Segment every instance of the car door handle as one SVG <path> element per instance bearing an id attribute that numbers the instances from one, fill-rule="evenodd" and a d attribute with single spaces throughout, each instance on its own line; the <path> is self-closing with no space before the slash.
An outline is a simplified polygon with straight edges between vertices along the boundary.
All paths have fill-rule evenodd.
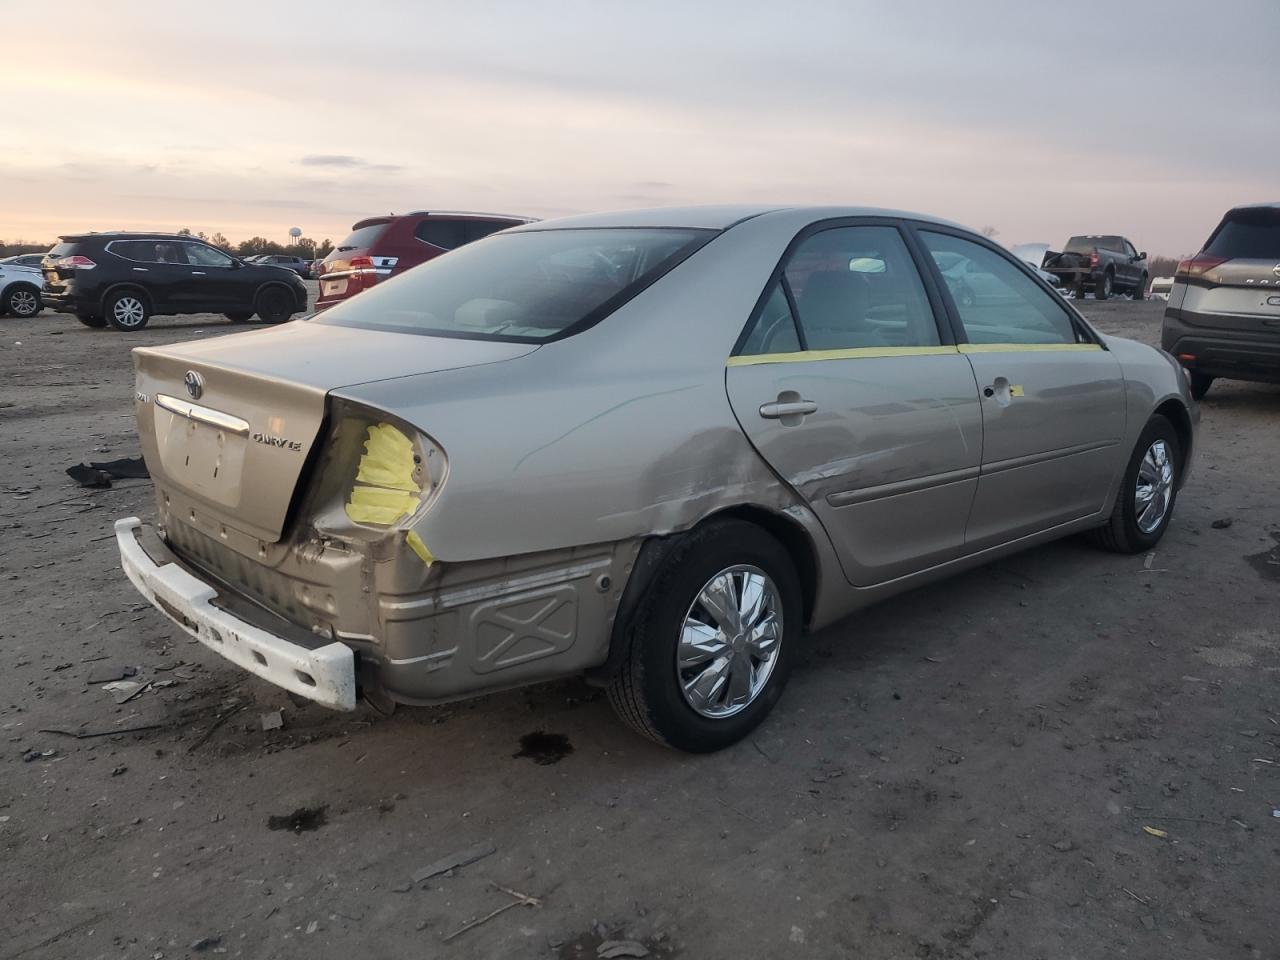
<path id="1" fill-rule="evenodd" d="M 788 417 L 808 415 L 817 411 L 817 402 L 801 399 L 796 401 L 773 402 L 760 405 L 759 414 L 762 418 L 771 419 L 780 419 Z"/>
<path id="2" fill-rule="evenodd" d="M 192 271 L 191 274 L 193 276 L 204 276 L 207 274 L 203 271 Z"/>

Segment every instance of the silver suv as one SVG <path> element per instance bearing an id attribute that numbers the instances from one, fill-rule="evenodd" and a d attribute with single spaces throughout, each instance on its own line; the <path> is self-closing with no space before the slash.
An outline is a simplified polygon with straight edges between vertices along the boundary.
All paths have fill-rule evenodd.
<path id="1" fill-rule="evenodd" d="M 1178 265 L 1163 321 L 1162 346 L 1189 371 L 1194 398 L 1201 399 L 1217 377 L 1258 382 L 1280 383 L 1280 202 L 1237 207 L 1227 212 L 1200 252 Z"/>

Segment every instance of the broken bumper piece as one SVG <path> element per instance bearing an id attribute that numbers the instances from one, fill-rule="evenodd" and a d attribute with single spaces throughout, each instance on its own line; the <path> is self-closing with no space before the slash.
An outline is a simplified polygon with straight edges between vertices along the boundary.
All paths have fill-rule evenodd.
<path id="1" fill-rule="evenodd" d="M 243 620 L 215 603 L 219 592 L 172 560 L 154 560 L 138 538 L 143 526 L 139 518 L 131 517 L 116 521 L 115 532 L 123 569 L 138 591 L 163 613 L 206 646 L 246 670 L 289 691 L 334 709 L 354 710 L 356 698 L 354 653 L 351 648 L 339 642 L 329 642 L 311 649 Z"/>

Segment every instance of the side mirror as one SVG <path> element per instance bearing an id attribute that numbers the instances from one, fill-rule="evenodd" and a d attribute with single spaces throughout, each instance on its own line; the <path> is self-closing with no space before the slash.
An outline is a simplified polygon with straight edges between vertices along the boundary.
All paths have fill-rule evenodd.
<path id="1" fill-rule="evenodd" d="M 238 269 L 243 267 L 247 265 L 243 261 L 239 259 L 233 258 L 232 263 L 232 269 Z"/>
<path id="2" fill-rule="evenodd" d="M 1137 259 L 1140 260 L 1146 260 L 1148 256 L 1147 252 L 1143 251 L 1138 254 Z"/>

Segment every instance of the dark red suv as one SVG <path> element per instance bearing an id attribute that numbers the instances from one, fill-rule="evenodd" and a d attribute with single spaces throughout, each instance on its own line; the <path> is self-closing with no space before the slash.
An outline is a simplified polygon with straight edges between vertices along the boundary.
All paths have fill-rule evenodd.
<path id="1" fill-rule="evenodd" d="M 315 309 L 321 310 L 340 302 L 383 280 L 462 245 L 515 225 L 530 222 L 530 218 L 494 214 L 420 211 L 408 214 L 366 218 L 354 224 L 351 233 L 316 268 L 321 287 Z"/>

